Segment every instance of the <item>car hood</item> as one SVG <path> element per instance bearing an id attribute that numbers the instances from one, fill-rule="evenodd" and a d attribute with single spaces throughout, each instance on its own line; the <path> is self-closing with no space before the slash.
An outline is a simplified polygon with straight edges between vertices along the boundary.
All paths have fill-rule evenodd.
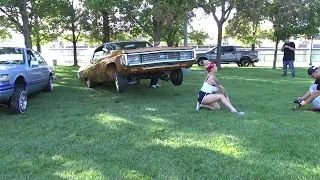
<path id="1" fill-rule="evenodd" d="M 143 48 L 128 50 L 122 50 L 123 53 L 137 53 L 148 52 L 157 51 L 174 50 L 191 50 L 194 48 L 191 46 L 182 46 L 180 47 L 153 47 Z"/>
<path id="2" fill-rule="evenodd" d="M 0 74 L 8 74 L 8 72 L 12 71 L 12 70 L 17 68 L 19 66 L 15 65 L 12 65 L 0 64 Z"/>

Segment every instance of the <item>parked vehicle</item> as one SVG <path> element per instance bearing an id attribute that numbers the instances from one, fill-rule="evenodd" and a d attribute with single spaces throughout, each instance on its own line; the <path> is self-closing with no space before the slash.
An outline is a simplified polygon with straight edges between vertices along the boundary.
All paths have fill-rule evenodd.
<path id="1" fill-rule="evenodd" d="M 86 81 L 89 88 L 91 88 L 98 84 L 109 82 L 114 82 L 117 90 L 120 93 L 124 92 L 128 84 L 139 84 L 141 79 L 145 79 L 158 78 L 167 81 L 171 80 L 172 83 L 177 86 L 181 84 L 183 80 L 183 72 L 181 68 L 189 68 L 195 63 L 195 53 L 193 47 L 153 47 L 148 41 L 120 41 L 118 42 L 109 42 L 102 45 L 95 49 L 90 63 L 82 66 L 78 71 L 78 77 Z"/>
<path id="2" fill-rule="evenodd" d="M 239 66 L 248 66 L 251 64 L 249 63 L 258 62 L 259 60 L 258 55 L 258 51 L 254 51 L 244 50 L 244 48 L 240 46 L 222 46 L 221 49 L 221 64 L 226 64 L 235 63 Z M 197 53 L 196 56 L 196 61 L 199 66 L 202 66 L 204 60 L 215 61 L 216 61 L 217 49 L 217 47 L 215 47 L 204 53 Z"/>
<path id="3" fill-rule="evenodd" d="M 10 47 L 0 47 L 0 104 L 4 104 L 8 106 L 9 109 L 12 114 L 20 114 L 24 113 L 27 107 L 27 96 L 31 93 L 42 90 L 49 92 L 53 91 L 53 81 L 55 74 L 54 67 L 48 65 L 42 55 L 38 52 L 31 49 L 26 48 Z"/>

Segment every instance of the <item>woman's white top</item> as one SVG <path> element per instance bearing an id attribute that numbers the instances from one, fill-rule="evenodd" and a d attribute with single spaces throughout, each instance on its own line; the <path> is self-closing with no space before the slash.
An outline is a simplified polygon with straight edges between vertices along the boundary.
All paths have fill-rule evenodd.
<path id="1" fill-rule="evenodd" d="M 204 81 L 204 82 L 201 88 L 201 91 L 208 93 L 211 93 L 216 92 L 220 89 L 218 87 L 211 85 L 207 82 L 207 80 L 208 80 L 210 76 L 209 76 L 206 81 Z"/>

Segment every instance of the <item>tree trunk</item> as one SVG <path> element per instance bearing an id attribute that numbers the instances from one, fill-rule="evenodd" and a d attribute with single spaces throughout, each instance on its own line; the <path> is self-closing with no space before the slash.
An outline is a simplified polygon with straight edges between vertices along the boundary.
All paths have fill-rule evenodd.
<path id="1" fill-rule="evenodd" d="M 77 43 L 76 34 L 75 36 L 76 27 L 74 23 L 72 23 L 72 38 L 73 48 L 74 62 L 73 66 L 78 66 L 77 55 L 77 46 L 76 48 Z"/>
<path id="2" fill-rule="evenodd" d="M 176 30 L 172 30 L 174 31 L 170 31 L 168 34 L 167 43 L 168 47 L 173 47 L 175 43 L 175 40 Z"/>
<path id="3" fill-rule="evenodd" d="M 21 13 L 22 20 L 23 24 L 23 33 L 25 41 L 25 45 L 27 49 L 28 48 L 32 49 L 32 44 L 30 31 L 29 20 L 28 13 L 26 9 L 27 1 L 28 0 L 24 0 L 23 3 L 24 3 L 22 9 L 20 9 Z"/>
<path id="4" fill-rule="evenodd" d="M 154 35 L 153 39 L 154 43 L 155 47 L 156 46 L 160 45 L 161 33 L 161 22 L 156 20 L 157 19 L 153 19 L 153 23 Z"/>
<path id="5" fill-rule="evenodd" d="M 188 26 L 188 11 L 186 11 L 184 21 L 184 46 L 188 46 L 188 30 L 187 32 Z"/>
<path id="6" fill-rule="evenodd" d="M 255 49 L 255 44 L 252 44 L 251 47 L 251 51 L 254 51 Z"/>
<path id="7" fill-rule="evenodd" d="M 104 41 L 101 43 L 110 42 L 110 25 L 109 27 L 110 23 L 109 25 L 110 22 L 109 17 L 109 13 L 105 11 L 100 12 L 102 13 L 103 19 L 103 37 L 102 41 Z"/>
<path id="8" fill-rule="evenodd" d="M 216 62 L 218 69 L 221 69 L 221 52 L 222 36 L 222 25 L 223 25 L 221 21 L 217 21 L 216 24 L 217 22 L 218 30 L 218 36 L 217 51 Z"/>
<path id="9" fill-rule="evenodd" d="M 276 69 L 277 56 L 278 48 L 279 41 L 278 38 L 277 38 L 275 46 L 274 54 L 274 58 L 273 65 L 272 69 Z"/>
<path id="10" fill-rule="evenodd" d="M 41 41 L 38 33 L 36 36 L 36 41 L 37 51 L 41 53 Z"/>

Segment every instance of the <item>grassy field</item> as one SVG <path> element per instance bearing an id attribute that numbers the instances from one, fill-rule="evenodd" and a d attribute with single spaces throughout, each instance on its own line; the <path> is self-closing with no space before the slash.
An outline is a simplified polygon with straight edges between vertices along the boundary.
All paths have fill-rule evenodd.
<path id="1" fill-rule="evenodd" d="M 58 66 L 54 92 L 50 93 L 38 93 L 30 97 L 26 113 L 18 116 L 9 115 L 6 108 L 0 106 L 0 179 L 145 179 L 266 179 L 320 179 L 320 122 L 318 113 L 307 111 L 307 106 L 297 111 L 292 111 L 294 99 L 304 94 L 313 80 L 307 76 L 306 69 L 297 68 L 297 78 L 281 77 L 281 69 L 224 67 L 217 75 L 229 94 L 231 101 L 237 109 L 246 112 L 244 116 L 233 115 L 223 104 L 221 111 L 195 110 L 197 94 L 204 80 L 204 70 L 200 67 L 193 67 L 192 72 L 184 74 L 184 83 L 180 86 L 175 86 L 170 82 L 160 81 L 162 87 L 158 89 L 150 89 L 148 80 L 143 80 L 140 85 L 130 85 L 126 93 L 117 94 L 113 84 L 108 84 L 89 90 L 85 84 L 77 79 L 75 68 Z"/>

